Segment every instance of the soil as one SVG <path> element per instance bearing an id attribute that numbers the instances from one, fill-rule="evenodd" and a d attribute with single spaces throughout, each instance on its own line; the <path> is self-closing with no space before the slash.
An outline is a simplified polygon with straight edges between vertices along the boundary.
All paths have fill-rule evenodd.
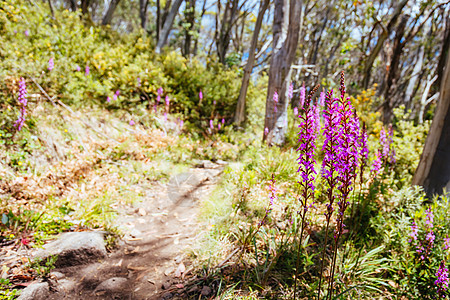
<path id="1" fill-rule="evenodd" d="M 194 168 L 173 177 L 165 184 L 158 183 L 154 190 L 149 191 L 145 201 L 130 209 L 121 213 L 117 220 L 117 224 L 126 234 L 119 244 L 119 248 L 111 252 L 109 256 L 101 261 L 80 266 L 69 267 L 55 270 L 64 274 L 64 279 L 55 279 L 55 287 L 50 299 L 188 299 L 193 290 L 183 284 L 186 279 L 192 275 L 192 267 L 186 257 L 186 249 L 195 241 L 199 234 L 200 226 L 197 220 L 200 199 L 205 199 L 213 188 L 223 169 L 223 165 L 214 164 L 209 162 L 204 168 Z M 98 288 L 100 284 L 109 279 L 114 284 L 105 289 Z M 208 294 L 207 286 L 204 295 Z"/>

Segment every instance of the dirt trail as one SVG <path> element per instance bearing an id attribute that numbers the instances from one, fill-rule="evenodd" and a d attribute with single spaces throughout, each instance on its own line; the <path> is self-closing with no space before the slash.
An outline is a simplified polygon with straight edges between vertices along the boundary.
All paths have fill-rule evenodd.
<path id="1" fill-rule="evenodd" d="M 189 262 L 184 259 L 182 250 L 193 242 L 198 234 L 199 226 L 196 219 L 198 210 L 198 200 L 206 198 L 214 186 L 223 169 L 223 165 L 219 165 L 208 162 L 201 168 L 194 168 L 185 173 L 179 174 L 171 178 L 167 184 L 161 184 L 147 196 L 145 200 L 129 211 L 122 214 L 117 218 L 117 225 L 124 229 L 125 235 L 120 247 L 101 262 L 55 270 L 65 274 L 65 278 L 59 281 L 59 291 L 53 294 L 50 299 L 156 299 L 187 298 L 186 294 L 182 295 L 183 289 L 182 283 L 184 275 L 190 272 Z M 108 288 L 99 290 L 99 284 L 109 279 L 111 284 L 103 283 Z"/>

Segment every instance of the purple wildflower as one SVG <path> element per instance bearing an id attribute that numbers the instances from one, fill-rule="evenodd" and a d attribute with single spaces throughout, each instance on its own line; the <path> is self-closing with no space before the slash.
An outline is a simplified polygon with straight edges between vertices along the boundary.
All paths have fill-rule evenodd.
<path id="1" fill-rule="evenodd" d="M 306 90 L 304 85 L 304 83 L 300 89 L 300 93 L 299 97 L 300 103 L 300 108 L 304 108 L 303 107 L 306 95 Z"/>
<path id="2" fill-rule="evenodd" d="M 448 235 L 447 233 L 446 238 L 444 238 L 444 250 L 446 250 L 450 248 L 450 237 L 449 239 Z"/>
<path id="3" fill-rule="evenodd" d="M 223 124 L 219 123 L 218 124 L 218 130 L 221 130 L 221 125 Z"/>
<path id="4" fill-rule="evenodd" d="M 445 262 L 443 261 L 442 260 L 439 268 L 437 271 L 436 276 L 437 278 L 435 282 L 433 283 L 437 286 L 438 292 L 440 295 L 448 289 L 449 280 L 448 275 L 448 270 L 445 265 Z"/>
<path id="5" fill-rule="evenodd" d="M 411 233 L 408 235 L 412 238 L 407 241 L 411 243 L 413 240 L 416 241 L 418 236 L 418 227 L 414 220 L 413 220 L 411 228 Z"/>
<path id="6" fill-rule="evenodd" d="M 288 93 L 288 98 L 291 99 L 293 98 L 293 87 L 294 89 L 292 81 L 289 86 Z"/>
<path id="7" fill-rule="evenodd" d="M 169 106 L 170 102 L 170 100 L 168 96 L 166 95 L 165 99 L 165 103 L 167 107 Z"/>
<path id="8" fill-rule="evenodd" d="M 301 174 L 301 181 L 299 182 L 301 191 L 301 202 L 303 209 L 302 221 L 309 206 L 308 204 L 309 200 L 313 201 L 314 196 L 315 184 L 314 186 L 316 172 L 314 166 L 316 162 L 315 158 L 316 142 L 316 127 L 314 107 L 311 104 L 311 99 L 317 88 L 312 90 L 306 101 L 302 107 L 303 113 L 298 116 L 301 119 L 299 127 L 300 128 L 299 137 L 299 146 L 297 150 L 299 153 L 299 158 L 297 159 L 299 166 L 297 172 Z"/>
<path id="9" fill-rule="evenodd" d="M 389 145 L 386 136 L 386 132 L 384 128 L 385 127 L 383 127 L 380 132 L 380 143 L 382 147 L 382 152 L 381 152 L 383 159 L 387 158 L 389 153 Z"/>
<path id="10" fill-rule="evenodd" d="M 115 93 L 113 96 L 113 100 L 115 101 L 118 100 L 118 97 Z"/>
<path id="11" fill-rule="evenodd" d="M 225 119 L 223 117 L 221 121 L 222 123 L 223 125 L 225 123 Z"/>
<path id="12" fill-rule="evenodd" d="M 298 114 L 298 108 L 296 107 L 294 107 L 293 113 L 294 111 L 294 116 L 297 116 Z"/>
<path id="13" fill-rule="evenodd" d="M 108 104 L 111 100 L 110 96 L 107 96 L 106 102 L 107 100 Z"/>
<path id="14" fill-rule="evenodd" d="M 214 129 L 213 120 L 211 120 L 209 121 L 210 127 L 210 129 L 213 130 Z"/>
<path id="15" fill-rule="evenodd" d="M 269 129 L 266 127 L 264 130 L 264 135 L 267 135 L 269 133 Z"/>
<path id="16" fill-rule="evenodd" d="M 182 120 L 181 119 L 179 124 L 180 128 L 182 128 L 184 124 L 184 121 Z"/>
<path id="17" fill-rule="evenodd" d="M 75 68 L 78 73 L 79 71 L 80 73 L 81 69 L 79 65 L 76 65 L 76 68 Z"/>
<path id="18" fill-rule="evenodd" d="M 427 226 L 429 229 L 433 228 L 433 226 L 434 216 L 432 211 L 431 208 L 428 208 L 426 211 L 426 220 L 425 222 Z"/>
<path id="19" fill-rule="evenodd" d="M 23 77 L 21 77 L 19 83 L 19 90 L 18 101 L 20 105 L 20 114 L 17 120 L 15 121 L 14 126 L 17 127 L 18 131 L 22 131 L 21 130 L 24 124 L 26 115 L 27 115 L 26 109 L 27 103 L 27 94 L 26 85 L 25 81 Z"/>
<path id="20" fill-rule="evenodd" d="M 375 178 L 379 173 L 382 165 L 381 158 L 381 152 L 378 150 L 376 153 L 376 157 L 372 165 L 372 167 L 371 171 L 374 175 Z"/>
<path id="21" fill-rule="evenodd" d="M 130 120 L 129 123 L 130 126 L 134 126 L 135 124 L 136 123 L 132 120 Z"/>
<path id="22" fill-rule="evenodd" d="M 325 93 L 323 90 L 320 94 L 319 101 L 319 106 L 322 107 L 325 105 Z"/>
<path id="23" fill-rule="evenodd" d="M 49 59 L 48 66 L 48 71 L 52 71 L 54 67 L 54 59 L 53 57 Z"/>
<path id="24" fill-rule="evenodd" d="M 279 98 L 278 95 L 277 91 L 275 91 L 273 96 L 274 106 L 274 112 L 276 113 L 277 111 L 277 107 Z"/>
<path id="25" fill-rule="evenodd" d="M 200 103 L 202 101 L 203 97 L 202 89 L 201 91 L 200 89 L 199 95 Z"/>
<path id="26" fill-rule="evenodd" d="M 141 79 L 139 76 L 137 79 L 137 86 L 140 87 L 141 85 Z"/>
<path id="27" fill-rule="evenodd" d="M 167 112 L 164 112 L 164 120 L 167 121 Z"/>
<path id="28" fill-rule="evenodd" d="M 120 94 L 120 90 L 116 90 L 115 95 L 118 97 Z"/>
<path id="29" fill-rule="evenodd" d="M 29 34 L 29 30 L 25 30 L 24 34 L 26 34 L 24 35 L 28 37 L 30 33 Z"/>
<path id="30" fill-rule="evenodd" d="M 85 70 L 85 76 L 88 76 L 90 72 L 90 70 L 89 65 L 86 65 Z"/>

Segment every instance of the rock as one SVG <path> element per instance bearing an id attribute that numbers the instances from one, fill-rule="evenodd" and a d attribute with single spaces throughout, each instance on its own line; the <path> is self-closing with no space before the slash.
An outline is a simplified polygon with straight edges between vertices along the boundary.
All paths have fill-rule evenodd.
<path id="1" fill-rule="evenodd" d="M 103 292 L 103 291 L 112 293 L 123 292 L 127 287 L 128 283 L 128 279 L 120 277 L 115 277 L 108 279 L 99 284 L 94 291 L 95 293 L 99 292 Z"/>
<path id="2" fill-rule="evenodd" d="M 93 232 L 68 232 L 60 235 L 56 240 L 51 242 L 44 246 L 44 249 L 40 249 L 34 256 L 34 258 L 40 258 L 44 260 L 54 255 L 58 256 L 54 266 L 59 267 L 66 267 L 84 264 L 104 257 L 107 255 L 103 237 L 103 233 Z"/>
<path id="3" fill-rule="evenodd" d="M 206 286 L 203 286 L 203 287 L 201 291 L 201 295 L 206 296 L 210 295 L 212 291 L 210 287 Z"/>
<path id="4" fill-rule="evenodd" d="M 142 232 L 139 230 L 135 228 L 133 229 L 129 232 L 129 234 L 132 238 L 136 238 L 142 235 Z"/>
<path id="5" fill-rule="evenodd" d="M 162 295 L 162 299 L 171 299 L 173 298 L 173 294 L 169 292 L 167 292 Z"/>
<path id="6" fill-rule="evenodd" d="M 163 283 L 162 288 L 162 289 L 166 290 L 170 288 L 172 284 L 171 283 L 170 281 L 167 281 Z"/>
<path id="7" fill-rule="evenodd" d="M 34 283 L 25 288 L 21 293 L 17 300 L 40 300 L 47 299 L 49 295 L 49 284 L 46 282 L 42 282 L 38 283 Z"/>
<path id="8" fill-rule="evenodd" d="M 66 275 L 60 272 L 54 271 L 49 274 L 51 276 L 49 277 L 57 280 L 63 279 L 65 276 Z"/>

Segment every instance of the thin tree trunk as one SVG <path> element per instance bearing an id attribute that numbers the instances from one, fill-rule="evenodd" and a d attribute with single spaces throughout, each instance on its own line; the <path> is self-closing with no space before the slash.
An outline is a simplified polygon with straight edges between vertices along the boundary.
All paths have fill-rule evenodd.
<path id="1" fill-rule="evenodd" d="M 439 87 L 441 86 L 441 82 L 443 78 L 444 69 L 448 54 L 450 50 L 450 16 L 447 12 L 447 15 L 445 19 L 445 25 L 446 23 L 444 34 L 444 38 L 438 64 L 437 71 L 438 78 L 436 83 Z"/>
<path id="2" fill-rule="evenodd" d="M 53 20 L 55 18 L 54 11 L 51 1 L 52 0 L 48 0 L 48 4 L 51 12 L 52 18 Z"/>
<path id="3" fill-rule="evenodd" d="M 228 50 L 231 37 L 231 30 L 237 14 L 239 0 L 228 0 L 225 5 L 225 9 L 220 26 L 220 31 L 218 32 L 218 36 L 216 36 L 216 40 L 217 52 L 219 60 L 222 64 L 225 64 L 226 54 Z"/>
<path id="4" fill-rule="evenodd" d="M 363 69 L 364 74 L 362 82 L 363 89 L 367 89 L 370 83 L 371 71 L 373 64 L 376 58 L 380 52 L 393 27 L 396 23 L 398 18 L 399 17 L 404 6 L 407 4 L 408 0 L 404 0 L 399 3 L 388 24 L 386 28 L 383 27 L 383 30 L 377 41 L 376 45 L 368 57 L 365 59 L 364 70 Z"/>
<path id="5" fill-rule="evenodd" d="M 243 77 L 239 96 L 236 109 L 234 122 L 239 127 L 245 119 L 245 110 L 246 96 L 249 83 L 250 77 L 253 67 L 255 57 L 255 53 L 258 40 L 259 33 L 261 28 L 264 15 L 269 5 L 270 1 L 268 0 L 260 0 L 260 7 L 254 29 L 248 58 L 247 63 L 244 69 L 244 73 Z"/>
<path id="6" fill-rule="evenodd" d="M 157 44 L 155 51 L 156 53 L 160 53 L 163 47 L 166 45 L 168 37 L 172 28 L 174 21 L 183 0 L 176 0 L 172 6 L 169 13 L 166 18 L 164 22 L 164 24 L 160 33 L 160 37 Z"/>
<path id="7" fill-rule="evenodd" d="M 89 8 L 91 0 L 81 0 L 81 6 L 82 14 L 85 15 L 89 15 Z"/>
<path id="8" fill-rule="evenodd" d="M 185 17 L 188 24 L 189 24 L 189 28 L 185 28 L 185 36 L 184 53 L 184 57 L 189 57 L 191 53 L 191 49 L 192 31 L 194 29 L 195 21 L 195 10 L 196 0 L 187 0 L 187 4 L 186 15 Z"/>
<path id="9" fill-rule="evenodd" d="M 392 118 L 394 101 L 395 101 L 394 97 L 391 97 L 391 93 L 393 89 L 396 85 L 398 80 L 398 69 L 401 56 L 405 44 L 402 41 L 405 32 L 405 28 L 408 18 L 407 16 L 403 16 L 399 24 L 396 29 L 396 33 L 394 41 L 392 58 L 391 58 L 389 70 L 383 84 L 380 89 L 381 94 L 384 90 L 383 116 L 383 120 L 384 124 L 389 124 Z"/>
<path id="10" fill-rule="evenodd" d="M 404 103 L 406 104 L 406 108 L 408 109 L 412 108 L 413 104 L 414 104 L 413 97 L 416 85 L 419 78 L 420 72 L 422 68 L 424 55 L 424 45 L 420 45 L 418 50 L 417 53 L 416 59 L 414 63 L 414 67 L 412 71 L 412 74 L 407 86 L 404 99 Z"/>
<path id="11" fill-rule="evenodd" d="M 156 15 L 157 13 L 156 20 L 156 40 L 159 41 L 161 26 L 161 17 L 160 4 L 160 0 L 156 0 L 156 8 L 157 10 Z"/>
<path id="12" fill-rule="evenodd" d="M 287 116 L 288 100 L 287 93 L 290 80 L 291 70 L 291 66 L 294 60 L 299 38 L 301 22 L 301 13 L 302 1 L 294 0 L 275 0 L 275 5 L 273 31 L 273 42 L 274 48 L 272 54 L 269 72 L 269 79 L 267 96 L 266 100 L 265 127 L 269 133 L 264 134 L 264 138 L 269 145 L 279 145 L 284 143 L 287 129 Z M 274 103 L 273 96 L 276 91 L 278 94 L 278 103 Z"/>
<path id="13" fill-rule="evenodd" d="M 68 0 L 68 1 L 71 11 L 75 12 L 77 9 L 77 1 L 75 0 Z"/>
<path id="14" fill-rule="evenodd" d="M 204 15 L 206 11 L 206 6 L 207 0 L 204 0 L 201 13 L 199 20 L 199 22 L 197 32 L 198 33 L 195 37 L 194 42 L 193 56 L 197 55 L 198 49 L 198 41 L 200 33 L 202 20 Z"/>
<path id="15" fill-rule="evenodd" d="M 102 21 L 102 25 L 107 25 L 111 23 L 113 16 L 114 13 L 120 0 L 111 0 L 111 1 L 105 14 Z"/>
<path id="16" fill-rule="evenodd" d="M 139 4 L 140 4 L 139 8 L 139 12 L 141 24 L 141 28 L 145 30 L 146 29 L 147 19 L 147 12 L 149 1 L 150 0 L 139 0 Z"/>
<path id="17" fill-rule="evenodd" d="M 421 157 L 420 161 L 412 182 L 415 185 L 422 185 L 429 196 L 442 193 L 444 188 L 450 191 L 450 100 L 450 55 L 448 55 L 441 83 L 439 100 L 437 105 L 432 123 Z"/>

